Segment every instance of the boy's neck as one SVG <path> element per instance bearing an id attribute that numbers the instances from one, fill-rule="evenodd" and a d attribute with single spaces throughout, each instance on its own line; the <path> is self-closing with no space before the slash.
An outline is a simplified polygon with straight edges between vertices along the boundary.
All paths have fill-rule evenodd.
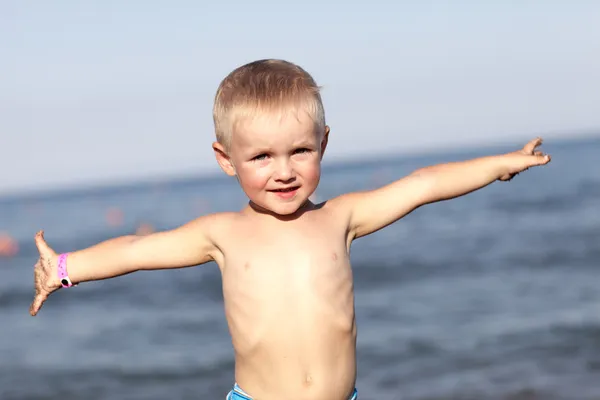
<path id="1" fill-rule="evenodd" d="M 260 206 L 250 200 L 248 204 L 244 211 L 251 213 L 258 214 L 274 218 L 280 221 L 291 221 L 299 219 L 305 212 L 312 211 L 318 207 L 308 199 L 298 210 L 291 214 L 282 215 Z"/>

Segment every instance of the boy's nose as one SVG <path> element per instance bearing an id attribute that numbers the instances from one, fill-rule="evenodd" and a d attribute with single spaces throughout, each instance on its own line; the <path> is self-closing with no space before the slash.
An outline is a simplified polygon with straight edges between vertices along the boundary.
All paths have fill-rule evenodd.
<path id="1" fill-rule="evenodd" d="M 294 171 L 288 160 L 282 160 L 277 164 L 276 173 L 276 177 L 274 177 L 278 180 L 285 181 L 289 181 L 289 180 L 294 178 Z"/>

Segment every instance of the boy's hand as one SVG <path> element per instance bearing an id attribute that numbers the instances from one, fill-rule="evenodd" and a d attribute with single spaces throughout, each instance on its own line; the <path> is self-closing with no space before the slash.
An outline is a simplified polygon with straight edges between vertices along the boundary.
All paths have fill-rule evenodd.
<path id="1" fill-rule="evenodd" d="M 540 151 L 536 151 L 536 148 L 542 144 L 542 138 L 536 138 L 528 143 L 520 150 L 507 154 L 508 160 L 507 166 L 509 171 L 498 179 L 504 181 L 509 181 L 516 175 L 534 166 L 544 165 L 550 162 L 551 159 L 549 155 L 545 155 Z"/>
<path id="2" fill-rule="evenodd" d="M 35 240 L 36 246 L 39 252 L 39 259 L 34 268 L 35 297 L 30 307 L 30 313 L 33 317 L 38 313 L 43 304 L 50 294 L 60 288 L 61 286 L 57 271 L 57 255 L 48 245 L 45 241 L 43 235 L 43 230 L 36 234 Z"/>

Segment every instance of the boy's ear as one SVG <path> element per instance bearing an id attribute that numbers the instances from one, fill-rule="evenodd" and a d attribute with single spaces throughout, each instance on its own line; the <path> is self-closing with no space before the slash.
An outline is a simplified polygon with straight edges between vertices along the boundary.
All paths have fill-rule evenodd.
<path id="1" fill-rule="evenodd" d="M 321 159 L 322 159 L 328 143 L 328 139 L 330 131 L 330 127 L 326 125 L 324 131 L 323 137 L 321 141 Z"/>
<path id="2" fill-rule="evenodd" d="M 215 155 L 217 161 L 220 166 L 225 173 L 230 176 L 235 176 L 236 174 L 235 168 L 230 158 L 222 145 L 215 141 L 212 145 Z"/>

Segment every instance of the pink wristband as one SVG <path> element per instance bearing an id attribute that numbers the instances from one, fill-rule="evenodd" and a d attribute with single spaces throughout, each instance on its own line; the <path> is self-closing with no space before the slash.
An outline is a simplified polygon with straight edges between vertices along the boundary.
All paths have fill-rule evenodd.
<path id="1" fill-rule="evenodd" d="M 66 288 L 74 286 L 67 274 L 67 257 L 70 253 L 64 253 L 59 255 L 58 260 L 58 264 L 57 268 L 58 274 L 59 279 L 63 288 Z"/>

